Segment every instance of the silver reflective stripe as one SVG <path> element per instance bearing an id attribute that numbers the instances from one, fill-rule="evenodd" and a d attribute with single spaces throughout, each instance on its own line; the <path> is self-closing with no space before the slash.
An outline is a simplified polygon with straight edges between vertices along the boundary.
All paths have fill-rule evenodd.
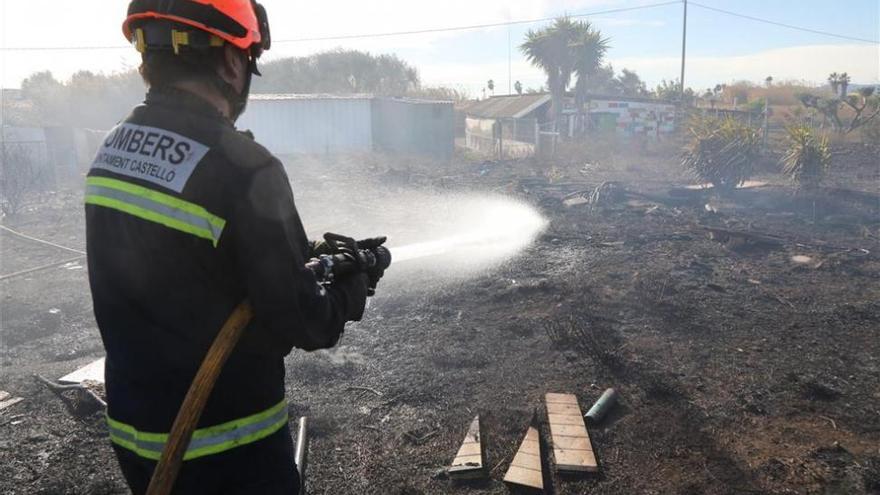
<path id="1" fill-rule="evenodd" d="M 226 432 L 200 438 L 193 438 L 187 448 L 188 452 L 225 443 L 237 444 L 243 438 L 266 429 L 287 418 L 288 412 L 286 407 L 282 407 L 279 411 L 261 421 L 236 428 Z M 139 449 L 162 453 L 166 442 L 149 441 L 137 438 L 131 433 L 111 426 L 114 435 L 122 439 L 133 443 Z"/>
<path id="2" fill-rule="evenodd" d="M 210 232 L 215 242 L 219 240 L 224 227 L 215 225 L 205 218 L 174 207 L 151 200 L 147 198 L 116 189 L 90 184 L 86 187 L 86 196 L 95 195 L 117 200 L 160 215 L 174 219 L 199 229 L 205 230 Z"/>

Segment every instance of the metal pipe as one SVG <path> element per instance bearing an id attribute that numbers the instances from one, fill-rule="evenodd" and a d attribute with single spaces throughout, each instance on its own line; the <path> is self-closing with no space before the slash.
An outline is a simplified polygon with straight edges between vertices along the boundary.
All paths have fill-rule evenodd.
<path id="1" fill-rule="evenodd" d="M 298 423 L 298 430 L 295 448 L 295 460 L 300 479 L 300 493 L 305 494 L 306 477 L 308 450 L 308 437 L 307 430 L 308 418 L 304 416 L 299 418 Z"/>
<path id="2" fill-rule="evenodd" d="M 585 415 L 585 418 L 589 419 L 591 423 L 595 423 L 599 422 L 616 402 L 618 395 L 615 389 L 608 387 Z"/>

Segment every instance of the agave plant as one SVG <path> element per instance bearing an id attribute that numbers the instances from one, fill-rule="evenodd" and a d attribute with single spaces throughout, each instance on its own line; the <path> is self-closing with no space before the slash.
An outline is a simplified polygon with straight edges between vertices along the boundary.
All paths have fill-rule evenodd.
<path id="1" fill-rule="evenodd" d="M 753 164 L 759 153 L 760 138 L 758 130 L 731 118 L 722 119 L 697 116 L 690 120 L 688 127 L 691 137 L 684 150 L 682 157 L 682 165 L 700 181 L 710 183 L 721 193 L 731 191 L 751 176 Z"/>
<path id="2" fill-rule="evenodd" d="M 827 138 L 818 136 L 813 130 L 805 126 L 792 126 L 787 128 L 788 149 L 782 160 L 783 166 L 783 173 L 794 182 L 799 191 L 817 190 L 830 164 L 831 157 Z"/>

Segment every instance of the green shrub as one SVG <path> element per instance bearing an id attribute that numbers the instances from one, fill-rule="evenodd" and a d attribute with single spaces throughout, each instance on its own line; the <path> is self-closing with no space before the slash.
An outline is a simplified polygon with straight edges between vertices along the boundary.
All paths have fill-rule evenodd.
<path id="1" fill-rule="evenodd" d="M 831 157 L 827 138 L 818 136 L 811 128 L 804 126 L 791 126 L 786 128 L 787 134 L 787 150 L 782 160 L 784 174 L 791 179 L 798 189 L 806 191 L 817 189 L 821 183 L 830 164 Z"/>
<path id="2" fill-rule="evenodd" d="M 691 119 L 688 124 L 690 138 L 685 146 L 682 158 L 682 166 L 692 173 L 698 181 L 711 183 L 720 192 L 731 191 L 751 176 L 753 165 L 759 154 L 760 135 L 758 130 L 732 118 L 721 119 L 710 117 L 697 117 Z"/>

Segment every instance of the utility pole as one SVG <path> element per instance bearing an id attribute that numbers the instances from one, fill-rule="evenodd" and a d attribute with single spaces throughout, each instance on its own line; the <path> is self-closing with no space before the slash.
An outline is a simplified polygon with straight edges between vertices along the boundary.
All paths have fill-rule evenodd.
<path id="1" fill-rule="evenodd" d="M 511 87 L 512 72 L 511 67 L 511 28 L 509 23 L 508 26 L 508 44 L 507 42 L 508 48 L 508 95 L 512 94 Z"/>
<path id="2" fill-rule="evenodd" d="M 684 108 L 685 74 L 686 43 L 687 21 L 687 0 L 683 0 L 684 9 L 683 10 L 683 25 L 682 48 L 681 63 L 680 86 L 680 106 Z"/>

